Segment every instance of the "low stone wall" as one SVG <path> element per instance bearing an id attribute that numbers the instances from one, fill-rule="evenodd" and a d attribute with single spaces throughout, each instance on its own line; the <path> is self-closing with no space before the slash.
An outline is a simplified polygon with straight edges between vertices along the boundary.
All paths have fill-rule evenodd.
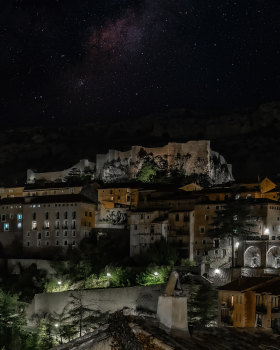
<path id="1" fill-rule="evenodd" d="M 121 288 L 116 288 L 94 289 L 77 291 L 69 291 L 54 293 L 48 293 L 36 294 L 32 302 L 27 309 L 27 316 L 29 320 L 33 314 L 37 314 L 43 312 L 53 313 L 54 312 L 61 313 L 68 304 L 72 300 L 71 295 L 81 296 L 82 302 L 83 304 L 92 309 L 98 309 L 102 312 L 112 312 L 123 309 L 123 308 L 140 309 L 156 313 L 157 309 L 158 297 L 162 294 L 165 285 L 155 285 L 151 286 L 141 286 Z"/>

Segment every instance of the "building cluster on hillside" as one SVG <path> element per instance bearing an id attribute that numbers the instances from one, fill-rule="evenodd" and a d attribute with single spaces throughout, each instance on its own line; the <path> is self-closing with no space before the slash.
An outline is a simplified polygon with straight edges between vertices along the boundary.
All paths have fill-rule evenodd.
<path id="1" fill-rule="evenodd" d="M 146 251 L 154 242 L 164 239 L 177 249 L 180 257 L 207 264 L 214 268 L 231 266 L 232 256 L 231 243 L 228 238 L 221 239 L 209 235 L 216 213 L 232 195 L 236 196 L 236 188 L 239 197 L 247 199 L 255 220 L 252 232 L 245 241 L 235 242 L 235 253 L 234 260 L 237 266 L 271 268 L 280 268 L 280 213 L 279 190 L 276 184 L 267 178 L 258 183 L 246 183 L 221 185 L 205 188 L 194 183 L 177 188 L 173 185 L 139 184 L 111 184 L 101 185 L 95 182 L 85 186 L 72 186 L 66 183 L 29 184 L 23 187 L 1 188 L 0 213 L 0 241 L 3 246 L 7 246 L 15 240 L 21 243 L 25 252 L 50 251 L 50 257 L 52 249 L 63 249 L 69 246 L 75 247 L 84 238 L 89 236 L 93 230 L 98 234 L 114 234 L 114 232 L 130 232 L 130 255 L 134 256 Z"/>

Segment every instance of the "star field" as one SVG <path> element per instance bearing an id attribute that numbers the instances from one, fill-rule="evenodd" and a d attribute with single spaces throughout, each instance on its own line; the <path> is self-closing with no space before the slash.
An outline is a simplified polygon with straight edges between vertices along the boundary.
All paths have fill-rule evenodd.
<path id="1" fill-rule="evenodd" d="M 147 0 L 143 1 L 113 0 L 81 1 L 65 0 L 19 0 L 5 2 L 0 13 L 0 53 L 2 92 L 0 99 L 0 118 L 13 125 L 26 124 L 71 123 L 101 119 L 128 118 L 172 108 L 196 108 L 204 110 L 227 110 L 273 100 L 280 98 L 279 86 L 280 74 L 279 62 L 280 54 L 280 22 L 278 18 L 280 5 L 278 0 L 217 1 L 193 0 Z"/>

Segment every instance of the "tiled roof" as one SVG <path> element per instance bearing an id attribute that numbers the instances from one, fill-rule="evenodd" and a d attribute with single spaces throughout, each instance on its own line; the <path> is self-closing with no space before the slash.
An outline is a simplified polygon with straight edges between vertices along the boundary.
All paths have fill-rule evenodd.
<path id="1" fill-rule="evenodd" d="M 269 293 L 273 295 L 280 295 L 280 277 L 269 281 L 263 285 L 255 288 L 253 290 L 257 293 Z"/>
<path id="2" fill-rule="evenodd" d="M 260 285 L 272 279 L 271 275 L 270 277 L 242 277 L 227 284 L 218 288 L 219 290 L 238 291 L 244 291 L 253 287 L 256 286 Z"/>
<path id="3" fill-rule="evenodd" d="M 86 197 L 80 194 L 68 194 L 64 195 L 59 195 L 43 196 L 25 197 L 25 202 L 26 204 L 41 203 L 64 203 L 75 202 L 90 203 L 94 203 L 93 201 Z"/>

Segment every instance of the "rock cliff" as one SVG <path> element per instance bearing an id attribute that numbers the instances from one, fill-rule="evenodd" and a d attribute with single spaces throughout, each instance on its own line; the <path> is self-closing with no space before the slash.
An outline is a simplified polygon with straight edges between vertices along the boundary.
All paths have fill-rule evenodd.
<path id="1" fill-rule="evenodd" d="M 162 147 L 150 148 L 139 146 L 133 146 L 129 151 L 123 152 L 116 150 L 110 150 L 105 154 L 98 154 L 96 157 L 96 177 L 106 182 L 121 182 L 135 180 L 146 182 L 157 182 L 157 179 L 164 177 L 167 178 L 175 175 L 179 175 L 187 177 L 200 176 L 211 184 L 219 184 L 234 181 L 231 165 L 226 163 L 224 157 L 210 148 L 210 141 L 200 140 L 202 141 L 191 141 L 184 143 L 169 143 Z"/>

